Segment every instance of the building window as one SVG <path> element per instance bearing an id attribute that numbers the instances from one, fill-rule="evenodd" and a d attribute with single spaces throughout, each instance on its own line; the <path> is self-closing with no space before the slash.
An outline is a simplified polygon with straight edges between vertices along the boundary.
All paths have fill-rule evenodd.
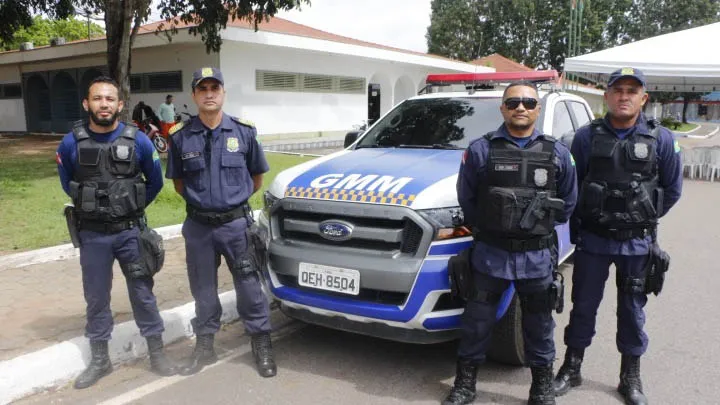
<path id="1" fill-rule="evenodd" d="M 156 72 L 150 73 L 132 74 L 130 78 L 131 93 L 152 93 L 175 92 L 182 92 L 182 71 L 173 71 L 171 72 Z"/>
<path id="2" fill-rule="evenodd" d="M 303 81 L 302 90 L 308 92 L 333 92 L 333 76 L 313 75 L 307 74 L 303 76 Z"/>
<path id="3" fill-rule="evenodd" d="M 265 71 L 256 71 L 256 90 L 277 91 L 299 91 L 299 74 L 292 73 Z"/>
<path id="4" fill-rule="evenodd" d="M 0 99 L 22 99 L 22 87 L 20 83 L 13 83 L 11 84 L 0 84 Z"/>
<path id="5" fill-rule="evenodd" d="M 364 78 L 300 73 L 267 71 L 256 70 L 256 90 L 261 91 L 282 91 L 297 92 L 320 93 L 365 94 L 366 89 L 366 82 Z"/>
<path id="6" fill-rule="evenodd" d="M 142 75 L 136 74 L 132 74 L 130 78 L 130 85 L 131 93 L 138 93 L 142 92 L 143 86 L 143 79 Z"/>

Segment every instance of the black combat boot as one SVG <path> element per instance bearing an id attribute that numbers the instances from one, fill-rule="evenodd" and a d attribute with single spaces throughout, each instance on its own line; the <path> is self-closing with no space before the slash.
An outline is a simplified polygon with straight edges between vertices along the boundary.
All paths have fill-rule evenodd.
<path id="1" fill-rule="evenodd" d="M 208 365 L 215 363 L 218 359 L 214 349 L 214 334 L 210 334 L 206 335 L 197 335 L 195 349 L 185 365 L 180 368 L 179 373 L 180 374 L 185 376 L 194 374 L 198 372 Z"/>
<path id="2" fill-rule="evenodd" d="M 87 368 L 77 378 L 74 383 L 74 388 L 79 389 L 83 389 L 92 386 L 101 378 L 111 373 L 113 369 L 109 356 L 108 345 L 108 341 L 90 341 L 91 355 L 91 361 Z"/>
<path id="3" fill-rule="evenodd" d="M 164 353 L 162 336 L 160 335 L 146 337 L 151 366 L 151 370 L 156 374 L 163 376 L 171 376 L 177 374 L 178 370 L 176 365 L 171 362 Z"/>
<path id="4" fill-rule="evenodd" d="M 474 401 L 476 394 L 476 382 L 478 370 L 478 363 L 471 361 L 462 359 L 458 359 L 456 367 L 456 376 L 453 387 L 447 397 L 443 400 L 442 405 L 463 405 L 472 403 Z"/>
<path id="5" fill-rule="evenodd" d="M 640 376 L 640 356 L 622 355 L 621 363 L 620 382 L 618 387 L 618 391 L 624 398 L 626 404 L 631 405 L 647 405 L 648 403 L 647 399 L 642 391 L 642 384 Z"/>
<path id="6" fill-rule="evenodd" d="M 255 360 L 258 372 L 263 377 L 272 377 L 276 375 L 277 371 L 276 365 L 274 361 L 274 356 L 271 341 L 271 337 L 269 333 L 260 333 L 262 334 L 252 335 L 251 342 L 252 352 Z"/>
<path id="7" fill-rule="evenodd" d="M 584 355 L 584 349 L 578 349 L 567 347 L 565 355 L 565 359 L 556 376 L 553 383 L 555 395 L 557 396 L 561 396 L 567 393 L 572 387 L 576 387 L 582 385 L 582 378 L 580 370 Z"/>
<path id="8" fill-rule="evenodd" d="M 556 404 L 553 386 L 553 366 L 552 364 L 545 366 L 541 366 L 531 367 L 532 381 L 529 393 L 528 405 L 554 405 Z"/>

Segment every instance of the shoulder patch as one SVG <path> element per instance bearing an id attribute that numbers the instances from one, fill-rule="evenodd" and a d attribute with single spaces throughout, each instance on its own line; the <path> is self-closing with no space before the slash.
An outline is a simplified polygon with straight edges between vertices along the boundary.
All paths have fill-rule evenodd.
<path id="1" fill-rule="evenodd" d="M 242 119 L 237 117 L 231 117 L 233 121 L 240 124 L 251 128 L 255 128 L 255 126 L 254 122 L 251 121 L 246 119 Z"/>
<path id="2" fill-rule="evenodd" d="M 184 122 L 181 121 L 172 126 L 168 131 L 168 134 L 171 135 L 175 133 L 184 127 Z"/>

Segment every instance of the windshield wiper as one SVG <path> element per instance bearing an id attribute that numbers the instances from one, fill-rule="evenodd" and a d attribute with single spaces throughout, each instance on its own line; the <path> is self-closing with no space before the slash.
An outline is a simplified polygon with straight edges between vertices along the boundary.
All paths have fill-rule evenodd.
<path id="1" fill-rule="evenodd" d="M 394 148 L 394 146 L 384 145 L 372 144 L 368 144 L 370 145 L 359 145 L 354 149 L 371 148 Z"/>
<path id="2" fill-rule="evenodd" d="M 414 145 L 402 144 L 397 146 L 399 148 L 422 149 L 445 149 L 452 150 L 463 149 L 463 148 L 450 144 L 443 144 L 421 145 Z"/>

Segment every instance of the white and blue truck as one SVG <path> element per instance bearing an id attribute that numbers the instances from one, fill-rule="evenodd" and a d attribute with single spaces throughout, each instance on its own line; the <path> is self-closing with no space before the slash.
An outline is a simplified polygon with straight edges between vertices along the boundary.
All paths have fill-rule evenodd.
<path id="1" fill-rule="evenodd" d="M 432 344 L 457 338 L 464 304 L 451 296 L 447 268 L 448 259 L 471 245 L 472 238 L 469 228 L 463 223 L 456 193 L 456 181 L 463 152 L 470 142 L 503 124 L 499 108 L 503 91 L 486 88 L 519 80 L 551 82 L 557 79 L 556 71 L 515 73 L 453 74 L 429 75 L 424 93 L 401 102 L 361 134 L 347 134 L 344 150 L 304 163 L 279 173 L 264 196 L 264 207 L 259 216 L 258 227 L 266 243 L 268 263 L 263 270 L 265 288 L 289 317 L 317 325 L 404 342 Z M 543 132 L 568 142 L 575 130 L 593 120 L 592 111 L 585 99 L 549 88 L 540 92 L 542 110 L 535 126 Z M 520 311 L 514 288 L 509 287 L 499 305 L 489 358 L 510 364 L 523 364 L 524 358 Z M 560 262 L 566 260 L 572 253 L 567 224 L 558 226 Z"/>

